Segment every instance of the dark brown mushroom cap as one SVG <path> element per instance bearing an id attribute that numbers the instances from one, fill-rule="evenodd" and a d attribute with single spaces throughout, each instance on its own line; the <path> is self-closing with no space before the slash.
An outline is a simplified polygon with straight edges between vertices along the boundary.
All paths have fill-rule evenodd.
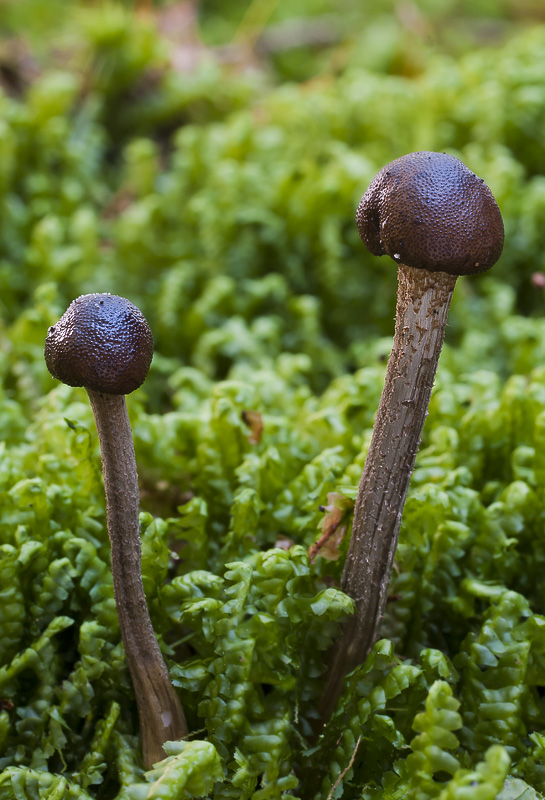
<path id="1" fill-rule="evenodd" d="M 479 273 L 491 267 L 498 259 L 503 249 L 504 231 L 501 214 L 489 187 L 458 159 L 445 153 L 417 152 L 406 155 L 391 162 L 378 173 L 363 196 L 358 208 L 356 220 L 360 235 L 367 248 L 375 255 L 387 254 L 397 262 L 412 267 L 460 275 Z"/>
<path id="2" fill-rule="evenodd" d="M 125 298 L 109 294 L 87 294 L 74 300 L 58 322 L 48 330 L 45 346 L 45 358 L 48 369 L 55 378 L 70 386 L 83 387 L 99 392 L 113 394 L 128 394 L 138 388 L 145 380 L 153 355 L 153 339 L 149 325 L 139 309 Z"/>

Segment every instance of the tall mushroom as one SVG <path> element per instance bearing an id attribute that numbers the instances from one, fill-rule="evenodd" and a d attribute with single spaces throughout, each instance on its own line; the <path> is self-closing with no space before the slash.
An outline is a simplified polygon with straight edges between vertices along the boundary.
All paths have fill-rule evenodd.
<path id="1" fill-rule="evenodd" d="M 433 152 L 417 152 L 399 158 L 385 166 L 375 177 L 359 203 L 356 220 L 361 239 L 373 255 L 389 255 L 398 264 L 398 292 L 394 341 L 369 449 L 356 500 L 351 541 L 342 578 L 342 589 L 355 600 L 356 613 L 345 625 L 331 663 L 322 704 L 322 717 L 328 719 L 341 690 L 343 677 L 366 658 L 377 636 L 385 605 L 404 503 L 419 444 L 444 335 L 448 311 L 457 276 L 484 272 L 496 262 L 502 252 L 504 233 L 500 211 L 488 186 L 454 156 Z"/>
<path id="2" fill-rule="evenodd" d="M 182 739 L 188 732 L 181 704 L 172 684 L 151 623 L 142 582 L 139 523 L 139 494 L 135 455 L 125 396 L 139 387 L 145 380 L 153 355 L 153 339 L 148 323 L 137 307 L 124 298 L 109 294 L 87 294 L 74 300 L 57 324 L 49 328 L 45 345 L 45 358 L 48 369 L 54 377 L 71 386 L 84 387 L 87 391 L 96 422 L 101 451 L 107 507 L 107 523 L 111 546 L 111 560 L 115 599 L 125 653 L 134 687 L 139 716 L 144 766 L 148 768 L 167 756 L 162 746 L 166 741 Z"/>

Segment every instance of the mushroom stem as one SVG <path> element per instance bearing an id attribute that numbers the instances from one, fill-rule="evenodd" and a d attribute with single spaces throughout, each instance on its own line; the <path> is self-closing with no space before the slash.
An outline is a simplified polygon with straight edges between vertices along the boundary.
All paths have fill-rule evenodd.
<path id="1" fill-rule="evenodd" d="M 345 624 L 331 663 L 321 707 L 323 720 L 328 719 L 340 695 L 344 676 L 365 660 L 378 636 L 379 627 L 384 611 L 405 498 L 419 445 L 444 336 L 448 312 L 457 276 L 441 272 L 431 272 L 398 264 L 398 293 L 394 342 L 388 364 L 384 387 L 373 430 L 372 438 L 357 496 L 351 542 L 342 578 L 342 589 L 354 599 L 356 612 Z"/>
<path id="2" fill-rule="evenodd" d="M 115 395 L 87 389 L 97 428 L 101 451 L 107 508 L 107 524 L 111 545 L 111 563 L 116 604 L 124 648 L 134 688 L 139 716 L 144 764 L 147 768 L 166 757 L 162 745 L 168 740 L 179 740 L 189 733 L 180 701 L 173 687 L 150 620 L 141 575 L 141 547 L 139 527 L 139 493 L 135 454 L 125 395 Z"/>

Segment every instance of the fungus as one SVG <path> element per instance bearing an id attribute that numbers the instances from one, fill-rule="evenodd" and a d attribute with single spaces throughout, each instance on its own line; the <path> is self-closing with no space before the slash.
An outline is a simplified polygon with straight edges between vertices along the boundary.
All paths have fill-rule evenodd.
<path id="1" fill-rule="evenodd" d="M 48 330 L 45 346 L 45 362 L 53 377 L 71 386 L 84 387 L 87 391 L 96 422 L 101 451 L 107 508 L 107 524 L 111 547 L 111 559 L 114 593 L 123 644 L 134 688 L 139 717 L 144 765 L 148 768 L 167 756 L 162 746 L 166 741 L 182 739 L 188 732 L 181 703 L 173 687 L 151 623 L 142 582 L 139 523 L 139 494 L 135 455 L 125 396 L 139 387 L 145 380 L 153 355 L 153 339 L 148 323 L 137 307 L 124 298 L 108 294 L 88 294 L 75 299 L 59 321 Z"/>
<path id="2" fill-rule="evenodd" d="M 436 152 L 416 152 L 397 159 L 384 167 L 371 182 L 358 207 L 356 220 L 361 239 L 373 255 L 390 255 L 398 267 L 398 291 L 394 340 L 370 445 L 356 500 L 351 540 L 342 578 L 342 588 L 355 601 L 355 614 L 345 624 L 331 663 L 322 704 L 322 718 L 328 719 L 341 690 L 343 677 L 366 658 L 378 635 L 380 622 L 383 616 L 404 503 L 420 440 L 443 340 L 448 311 L 457 276 L 476 274 L 489 269 L 498 259 L 503 249 L 504 233 L 500 211 L 488 186 L 455 157 Z"/>

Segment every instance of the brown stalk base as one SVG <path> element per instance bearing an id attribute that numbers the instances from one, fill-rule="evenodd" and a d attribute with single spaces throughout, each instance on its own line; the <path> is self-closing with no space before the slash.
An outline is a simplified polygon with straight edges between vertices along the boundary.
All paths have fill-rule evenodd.
<path id="1" fill-rule="evenodd" d="M 114 395 L 87 390 L 96 422 L 101 450 L 107 506 L 107 523 L 111 546 L 111 560 L 115 599 L 125 653 L 133 684 L 138 708 L 144 765 L 147 769 L 167 756 L 162 746 L 168 740 L 178 740 L 189 734 L 182 706 L 172 684 L 150 620 L 141 577 L 141 546 L 139 526 L 139 493 L 133 440 L 124 395 Z"/>
<path id="2" fill-rule="evenodd" d="M 342 589 L 355 600 L 355 614 L 345 623 L 331 662 L 320 710 L 323 722 L 330 718 L 342 690 L 344 676 L 365 660 L 378 636 L 379 627 L 384 611 L 405 498 L 419 445 L 443 340 L 448 311 L 457 276 L 441 272 L 434 273 L 400 264 L 398 274 L 399 286 L 393 347 L 388 363 L 384 387 L 374 426 L 372 438 L 357 496 L 350 546 L 342 578 Z"/>

